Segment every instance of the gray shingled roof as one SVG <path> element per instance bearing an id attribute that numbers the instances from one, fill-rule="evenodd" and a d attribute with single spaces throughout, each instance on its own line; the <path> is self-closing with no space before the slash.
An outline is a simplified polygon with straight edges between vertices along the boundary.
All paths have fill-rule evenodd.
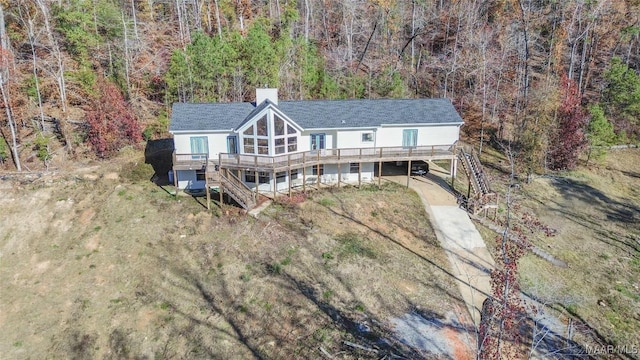
<path id="1" fill-rule="evenodd" d="M 380 99 L 372 100 L 319 100 L 297 101 L 280 101 L 276 107 L 304 129 L 355 128 L 368 128 L 382 125 L 421 124 L 460 124 L 464 122 L 448 99 Z M 253 103 L 175 103 L 172 111 L 170 131 L 217 130 L 228 130 L 235 129 L 250 119 L 250 114 L 254 114 L 257 109 Z M 267 104 L 263 103 L 258 106 L 261 110 Z"/>

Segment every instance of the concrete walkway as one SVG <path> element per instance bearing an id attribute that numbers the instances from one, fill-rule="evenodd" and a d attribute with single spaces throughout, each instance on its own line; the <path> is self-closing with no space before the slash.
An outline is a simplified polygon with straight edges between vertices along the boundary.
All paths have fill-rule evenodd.
<path id="1" fill-rule="evenodd" d="M 437 238 L 447 254 L 451 267 L 451 271 L 455 275 L 461 295 L 467 306 L 475 325 L 479 325 L 482 303 L 491 292 L 490 270 L 494 268 L 495 264 L 481 236 L 466 212 L 458 206 L 456 199 L 450 191 L 444 179 L 430 172 L 426 177 L 412 177 L 409 185 L 420 197 L 429 216 Z M 407 180 L 406 176 L 383 177 L 406 186 Z"/>

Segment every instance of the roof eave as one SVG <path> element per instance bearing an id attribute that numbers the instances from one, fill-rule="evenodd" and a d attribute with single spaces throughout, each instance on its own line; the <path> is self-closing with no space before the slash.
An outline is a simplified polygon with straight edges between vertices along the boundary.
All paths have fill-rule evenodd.
<path id="1" fill-rule="evenodd" d="M 415 123 L 393 124 L 381 124 L 380 127 L 397 127 L 416 126 L 450 126 L 454 125 L 459 126 L 464 124 L 464 122 L 449 122 L 445 123 Z"/>
<path id="2" fill-rule="evenodd" d="M 234 132 L 234 130 L 232 129 L 201 129 L 197 130 L 169 130 L 169 133 L 174 134 L 183 134 L 200 133 L 198 134 L 205 133 L 227 133 Z"/>

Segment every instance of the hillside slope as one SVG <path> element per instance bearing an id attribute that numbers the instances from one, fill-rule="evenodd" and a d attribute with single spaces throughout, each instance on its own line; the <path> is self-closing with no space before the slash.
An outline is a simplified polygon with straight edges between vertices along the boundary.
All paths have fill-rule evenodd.
<path id="1" fill-rule="evenodd" d="M 0 301 L 3 305 L 0 314 L 0 354 L 15 359 L 54 357 L 59 358 L 320 358 L 323 352 L 340 354 L 341 358 L 370 358 L 392 353 L 414 358 L 435 356 L 433 351 L 410 349 L 394 338 L 389 319 L 413 312 L 432 320 L 452 335 L 466 320 L 466 310 L 452 278 L 447 273 L 447 261 L 435 238 L 417 195 L 395 185 L 365 191 L 346 188 L 336 192 L 318 193 L 301 205 L 273 205 L 259 219 L 235 214 L 237 209 L 227 207 L 209 212 L 190 196 L 176 199 L 148 181 L 153 172 L 135 155 L 62 175 L 48 175 L 34 181 L 0 180 Z M 375 354 L 344 343 L 378 348 Z"/>

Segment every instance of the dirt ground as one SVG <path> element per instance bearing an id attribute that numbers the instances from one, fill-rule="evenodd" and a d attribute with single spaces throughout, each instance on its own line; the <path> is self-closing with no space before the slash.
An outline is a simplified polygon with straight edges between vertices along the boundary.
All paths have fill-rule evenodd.
<path id="1" fill-rule="evenodd" d="M 387 185 L 381 190 L 348 188 L 315 193 L 303 204 L 275 204 L 256 219 L 239 214 L 239 210 L 227 206 L 207 211 L 196 198 L 171 196 L 162 188 L 150 183 L 154 171 L 135 155 L 113 162 L 95 164 L 73 172 L 50 174 L 34 179 L 3 175 L 0 186 L 0 350 L 3 358 L 20 359 L 59 358 L 243 358 L 303 359 L 324 357 L 327 353 L 337 358 L 377 358 L 394 355 L 410 358 L 453 358 L 462 346 L 440 349 L 417 346 L 408 339 L 397 336 L 394 320 L 414 313 L 442 333 L 469 333 L 466 310 L 449 272 L 446 256 L 438 245 L 418 196 L 398 186 Z M 442 339 L 436 331 L 426 338 L 436 346 Z"/>

